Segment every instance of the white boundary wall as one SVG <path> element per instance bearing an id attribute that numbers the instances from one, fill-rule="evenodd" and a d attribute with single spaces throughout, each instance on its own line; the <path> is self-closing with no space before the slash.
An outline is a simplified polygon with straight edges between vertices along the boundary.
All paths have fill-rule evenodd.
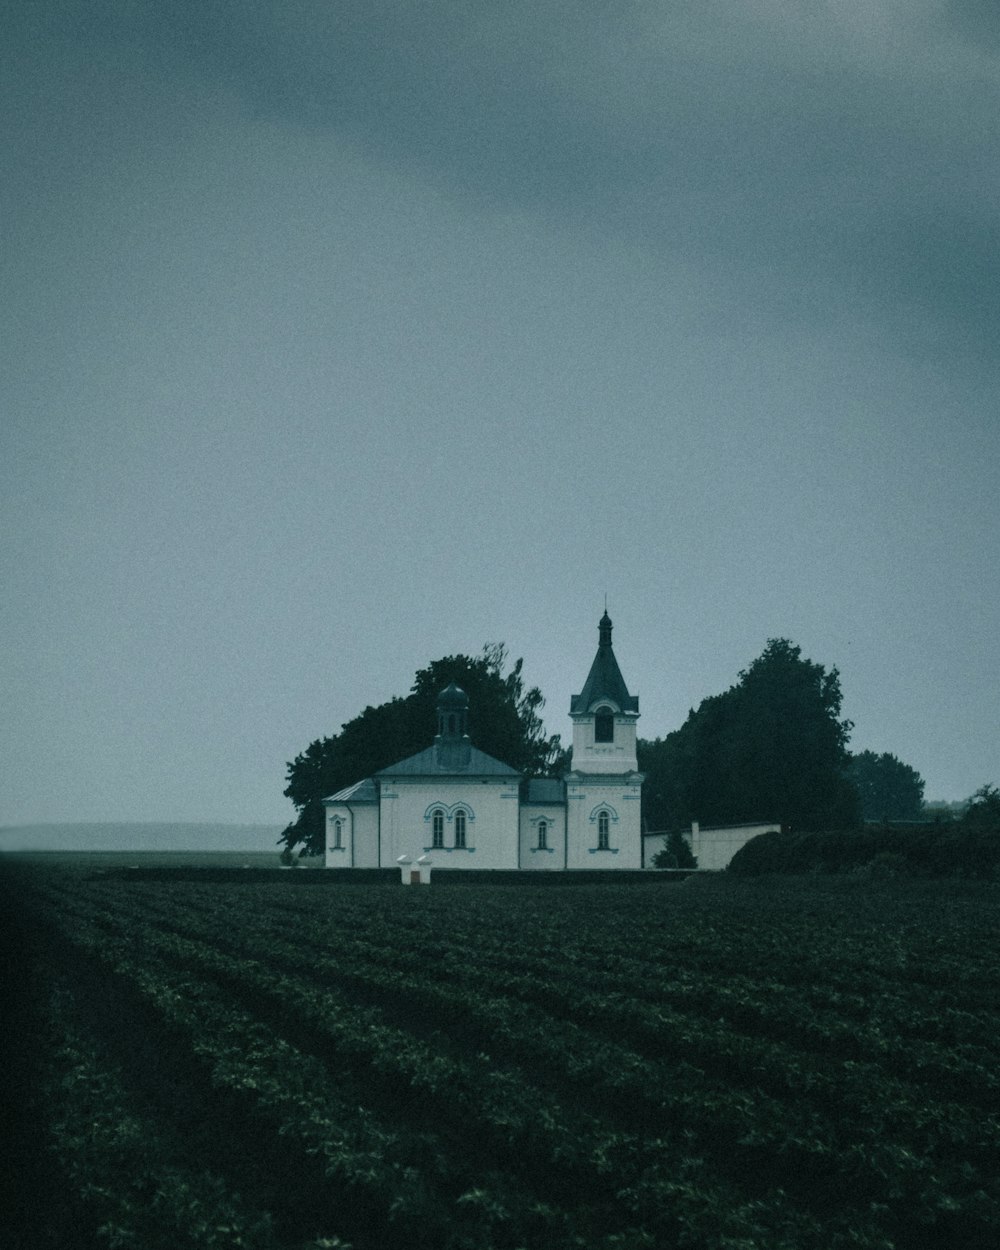
<path id="1" fill-rule="evenodd" d="M 698 870 L 717 871 L 725 869 L 739 850 L 755 837 L 763 833 L 780 831 L 780 823 L 754 823 L 726 826 L 702 826 L 697 822 L 692 822 L 691 829 L 685 836 L 697 861 Z M 665 847 L 666 835 L 662 833 L 644 834 L 644 863 L 647 868 L 653 867 L 652 862 L 657 853 Z"/>

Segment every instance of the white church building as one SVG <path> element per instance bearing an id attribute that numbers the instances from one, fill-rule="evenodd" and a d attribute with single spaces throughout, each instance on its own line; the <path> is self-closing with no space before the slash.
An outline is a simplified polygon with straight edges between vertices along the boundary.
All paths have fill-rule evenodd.
<path id="1" fill-rule="evenodd" d="M 472 745 L 476 716 L 467 696 L 454 682 L 440 693 L 437 704 L 437 733 L 431 746 L 326 798 L 326 866 L 345 868 L 395 867 L 400 857 L 429 857 L 435 870 L 488 869 L 543 871 L 641 868 L 640 800 L 643 777 L 636 762 L 639 699 L 628 691 L 612 649 L 612 623 L 606 611 L 599 624 L 599 648 L 581 692 L 571 698 L 570 713 L 573 729 L 572 770 L 563 778 L 529 778 Z"/>

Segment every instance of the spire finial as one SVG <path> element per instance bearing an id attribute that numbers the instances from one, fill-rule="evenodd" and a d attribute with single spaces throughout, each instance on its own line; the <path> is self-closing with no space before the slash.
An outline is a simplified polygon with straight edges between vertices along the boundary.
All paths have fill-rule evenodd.
<path id="1" fill-rule="evenodd" d="M 599 645 L 610 647 L 611 645 L 612 622 L 608 614 L 606 604 L 605 611 L 599 623 Z"/>

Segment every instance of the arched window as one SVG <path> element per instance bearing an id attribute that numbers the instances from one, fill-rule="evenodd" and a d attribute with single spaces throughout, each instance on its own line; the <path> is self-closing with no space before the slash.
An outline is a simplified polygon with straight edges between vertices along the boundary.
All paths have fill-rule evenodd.
<path id="1" fill-rule="evenodd" d="M 606 708 L 598 711 L 595 717 L 595 743 L 612 743 L 614 739 L 614 714 Z"/>
<path id="2" fill-rule="evenodd" d="M 432 846 L 436 848 L 444 847 L 444 812 L 437 808 L 433 813 L 432 818 Z"/>
<path id="3" fill-rule="evenodd" d="M 339 818 L 335 818 L 332 823 L 332 832 L 333 840 L 331 849 L 343 849 L 343 821 Z"/>
<path id="4" fill-rule="evenodd" d="M 598 850 L 606 850 L 610 849 L 609 843 L 610 825 L 609 815 L 607 811 L 601 811 L 598 817 Z"/>
<path id="5" fill-rule="evenodd" d="M 459 809 L 455 814 L 455 847 L 460 849 L 466 847 L 466 813 Z"/>
<path id="6" fill-rule="evenodd" d="M 538 835 L 537 849 L 541 850 L 548 849 L 547 845 L 548 835 L 548 823 L 544 820 L 540 820 L 537 827 Z"/>

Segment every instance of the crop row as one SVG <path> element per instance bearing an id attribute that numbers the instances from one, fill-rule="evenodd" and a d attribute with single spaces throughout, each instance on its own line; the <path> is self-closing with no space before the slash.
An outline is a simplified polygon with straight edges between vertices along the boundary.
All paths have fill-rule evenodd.
<path id="1" fill-rule="evenodd" d="M 277 1245 L 268 1213 L 251 1211 L 240 1197 L 231 1192 L 222 1178 L 200 1167 L 194 1169 L 183 1160 L 175 1144 L 165 1139 L 162 1122 L 137 1108 L 118 1072 L 76 1020 L 70 991 L 53 986 L 49 1002 L 49 1047 L 46 1053 L 43 1093 L 54 1112 L 48 1128 L 52 1150 L 68 1184 L 89 1216 L 97 1238 L 114 1250 L 130 1250 L 138 1246 L 154 1250 L 248 1247 L 267 1250 Z"/>
<path id="2" fill-rule="evenodd" d="M 312 1055 L 291 1045 L 271 1027 L 218 990 L 210 979 L 195 980 L 164 963 L 138 957 L 128 944 L 62 917 L 59 926 L 61 935 L 92 969 L 115 986 L 116 1028 L 151 1034 L 184 1070 L 190 1096 L 231 1127 L 234 1149 L 260 1153 L 302 1207 L 361 1245 L 478 1247 L 499 1244 L 493 1225 L 515 1220 L 524 1228 L 545 1217 L 529 1200 L 495 1190 L 488 1182 L 461 1187 L 469 1178 L 460 1165 L 444 1168 L 445 1154 L 433 1134 L 384 1125 L 378 1114 L 359 1104 L 358 1090 L 339 1070 L 329 1071 Z M 562 1245 L 557 1220 L 548 1220 L 547 1244 Z M 369 1028 L 363 1019 L 358 1022 L 363 1035 Z"/>
<path id="3" fill-rule="evenodd" d="M 560 1104 L 543 1100 L 536 1085 L 526 1099 L 522 1081 L 496 1069 L 497 1056 L 588 1099 L 598 1110 L 648 1134 L 667 1131 L 699 1154 L 714 1154 L 714 1170 L 755 1189 L 789 1175 L 813 1202 L 824 1200 L 834 1186 L 849 1186 L 855 1195 L 869 1193 L 872 1200 L 904 1195 L 909 1206 L 929 1221 L 950 1208 L 992 1216 L 991 1201 L 978 1194 L 981 1176 L 968 1174 L 969 1158 L 993 1158 L 997 1148 L 996 1123 L 979 1121 L 949 1106 L 915 1106 L 884 1080 L 873 1089 L 873 1073 L 847 1066 L 846 1079 L 826 1090 L 829 1103 L 839 1097 L 854 1115 L 848 1140 L 838 1138 L 829 1121 L 803 1105 L 829 1077 L 795 1067 L 793 1054 L 776 1056 L 770 1074 L 781 1081 L 789 1101 L 775 1102 L 759 1091 L 707 1080 L 703 1071 L 683 1062 L 669 1070 L 595 1036 L 578 1025 L 519 1008 L 518 1004 L 440 985 L 421 986 L 414 1004 L 425 1017 L 460 1035 L 468 1045 L 489 1045 L 493 1062 L 480 1066 L 443 1057 L 402 1031 L 380 1026 L 374 1016 L 343 1000 L 331 1015 L 332 991 L 284 976 L 274 965 L 274 939 L 268 939 L 271 964 L 225 954 L 217 946 L 133 923 L 129 933 L 148 953 L 171 957 L 183 968 L 211 976 L 255 1003 L 271 1001 L 285 1020 L 297 1018 L 328 1036 L 343 1064 L 365 1064 L 395 1082 L 419 1071 L 422 1088 L 433 1095 L 437 1115 L 451 1110 L 450 1126 L 470 1117 L 479 1132 L 543 1167 L 554 1159 L 586 1170 L 588 1158 L 613 1157 L 618 1175 L 629 1174 L 622 1144 L 634 1145 L 626 1136 L 592 1140 L 578 1128 L 560 1135 Z M 413 981 L 387 970 L 347 970 L 330 960 L 312 961 L 311 974 L 329 972 L 355 990 L 364 987 L 386 1002 L 413 994 Z M 723 1056 L 733 1076 L 740 1076 L 740 1049 L 731 1045 Z M 545 1113 L 544 1132 L 526 1132 L 524 1125 L 541 1110 Z M 962 1147 L 962 1167 L 950 1165 L 947 1156 L 958 1140 Z M 750 1057 L 750 1075 L 761 1076 L 759 1051 Z M 891 1149 L 882 1143 L 888 1129 L 897 1141 Z M 519 1104 L 526 1119 L 515 1122 Z"/>
<path id="4" fill-rule="evenodd" d="M 572 951 L 540 956 L 511 945 L 472 959 L 464 945 L 450 949 L 438 940 L 402 948 L 391 931 L 376 938 L 345 933 L 335 947 L 325 940 L 323 917 L 304 913 L 292 941 L 282 915 L 257 917 L 248 925 L 229 909 L 213 907 L 178 909 L 159 904 L 157 923 L 235 950 L 244 950 L 305 975 L 376 980 L 399 1000 L 412 998 L 416 988 L 468 986 L 471 991 L 515 1000 L 626 1041 L 649 1057 L 684 1062 L 798 1096 L 803 1079 L 818 1099 L 826 1091 L 833 1104 L 851 1106 L 850 1094 L 827 1078 L 837 1067 L 849 1072 L 851 1086 L 881 1080 L 883 1101 L 890 1085 L 915 1084 L 933 1089 L 933 1099 L 968 1103 L 978 1115 L 1000 1111 L 1000 1076 L 994 1054 L 982 1041 L 991 1038 L 996 1020 L 958 1012 L 967 1042 L 927 1039 L 943 1027 L 939 1014 L 909 1002 L 899 1003 L 882 994 L 870 1007 L 868 1019 L 856 1018 L 865 999 L 855 995 L 852 1014 L 846 1020 L 830 1006 L 824 1011 L 771 981 L 751 985 L 746 978 L 707 978 L 702 985 L 670 984 L 655 998 L 643 983 L 643 966 L 620 961 L 614 972 L 571 962 Z"/>
<path id="5" fill-rule="evenodd" d="M 918 977 L 908 976 L 915 953 L 933 944 L 905 927 L 879 941 L 896 962 L 879 989 L 848 990 L 840 973 L 815 986 L 814 1002 L 797 1001 L 791 981 L 722 970 L 733 949 L 699 979 L 689 966 L 676 978 L 578 907 L 574 932 L 562 903 L 543 916 L 521 903 L 515 926 L 499 890 L 460 900 L 455 892 L 213 890 L 94 882 L 69 890 L 53 878 L 38 885 L 38 908 L 61 934 L 63 956 L 112 988 L 118 1014 L 181 1061 L 181 1081 L 215 1093 L 216 1118 L 255 1132 L 266 1160 L 284 1178 L 302 1172 L 327 1189 L 322 1204 L 299 1186 L 302 1203 L 360 1242 L 357 1211 L 380 1230 L 372 1244 L 615 1246 L 750 1243 L 784 1246 L 992 1246 L 1000 1221 L 993 1161 L 1000 1151 L 995 1071 L 989 1067 L 992 1016 L 981 1003 L 981 980 L 993 954 L 984 947 L 969 977 L 955 977 L 947 1001 L 967 1039 L 959 1052 L 921 1036 Z M 941 966 L 954 967 L 959 936 L 943 943 Z M 652 908 L 627 905 L 648 936 Z M 322 1107 L 329 1151 L 319 1145 L 314 1120 Z M 840 1048 L 851 1029 L 861 1040 L 847 1059 Z M 369 1183 L 363 1181 L 360 1143 L 367 1143 Z M 873 979 L 872 959 L 854 963 Z"/>
<path id="6" fill-rule="evenodd" d="M 793 1207 L 782 1193 L 751 1200 L 714 1175 L 706 1182 L 705 1161 L 691 1150 L 691 1131 L 676 1133 L 673 1141 L 612 1132 L 525 1086 L 516 1074 L 500 1072 L 484 1055 L 472 1055 L 463 1060 L 440 1055 L 397 1030 L 378 1025 L 368 1013 L 354 1011 L 331 1014 L 328 995 L 308 994 L 248 960 L 237 961 L 169 935 L 140 934 L 141 963 L 125 953 L 125 943 L 66 924 L 66 937 L 86 945 L 153 1004 L 168 1025 L 185 1024 L 193 1050 L 212 1062 L 212 1080 L 230 1089 L 253 1090 L 256 1103 L 276 1121 L 281 1135 L 296 1138 L 307 1154 L 315 1150 L 315 1115 L 302 1124 L 302 1107 L 289 1108 L 290 1050 L 269 1029 L 266 1043 L 245 1018 L 236 1029 L 238 1010 L 216 1001 L 212 989 L 190 977 L 191 960 L 281 1004 L 283 1015 L 294 1015 L 326 1033 L 342 1066 L 364 1065 L 369 1087 L 373 1079 L 398 1093 L 409 1084 L 419 1095 L 422 1115 L 446 1130 L 460 1127 L 470 1143 L 483 1136 L 515 1176 L 516 1185 L 474 1186 L 459 1195 L 451 1211 L 479 1217 L 472 1245 L 493 1245 L 500 1229 L 544 1226 L 544 1236 L 529 1244 L 566 1245 L 641 1245 L 685 1235 L 702 1245 L 706 1227 L 748 1229 L 772 1245 L 840 1244 L 836 1230 L 828 1224 L 822 1235 L 817 1218 Z M 720 1091 L 714 1103 L 687 1107 L 717 1133 L 737 1102 Z M 400 1191 L 400 1178 L 374 1166 L 374 1157 L 384 1161 L 391 1143 L 382 1140 L 368 1160 L 372 1183 L 384 1192 Z M 548 1193 L 562 1194 L 563 1211 L 523 1193 L 532 1172 Z M 171 977 L 163 972 L 163 958 L 172 955 L 188 966 L 188 974 Z M 335 1155 L 340 1174 L 348 1166 L 340 1137 Z M 859 1241 L 856 1228 L 849 1244 L 881 1245 L 880 1239 Z M 421 1224 L 424 1236 L 433 1224 L 424 1205 Z M 629 1230 L 620 1229 L 624 1211 L 637 1222 Z M 397 1199 L 395 1217 L 408 1215 L 404 1200 Z M 426 1199 L 428 1176 L 413 1185 Z M 758 1143 L 748 1141 L 743 1154 L 749 1159 Z M 149 957 L 155 950 L 160 957 L 155 970 Z M 451 1168 L 456 1157 L 453 1148 L 447 1156 Z"/>

